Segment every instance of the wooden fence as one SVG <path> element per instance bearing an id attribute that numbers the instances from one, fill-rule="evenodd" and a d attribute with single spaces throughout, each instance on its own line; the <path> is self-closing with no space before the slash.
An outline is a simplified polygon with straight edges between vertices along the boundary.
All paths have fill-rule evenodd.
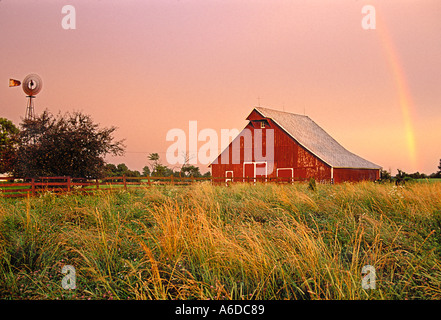
<path id="1" fill-rule="evenodd" d="M 265 183 L 269 182 L 276 183 L 292 183 L 300 180 L 291 178 L 271 177 L 259 177 L 255 178 L 245 177 L 236 177 L 232 178 L 218 177 L 177 177 L 173 176 L 165 177 L 131 177 L 122 176 L 118 177 L 107 177 L 99 179 L 91 179 L 64 177 L 42 177 L 29 179 L 27 178 L 20 178 L 0 177 L 0 196 L 5 197 L 18 197 L 35 196 L 46 192 L 59 193 L 92 193 L 98 190 L 118 191 L 122 189 L 127 190 L 147 188 L 152 186 L 161 185 L 187 185 L 200 182 L 208 182 L 212 184 L 228 184 L 240 182 L 253 183 Z"/>

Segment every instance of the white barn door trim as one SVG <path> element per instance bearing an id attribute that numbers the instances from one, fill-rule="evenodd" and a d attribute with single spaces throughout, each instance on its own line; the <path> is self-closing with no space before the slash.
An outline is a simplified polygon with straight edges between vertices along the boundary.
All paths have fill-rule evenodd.
<path id="1" fill-rule="evenodd" d="M 260 161 L 256 162 L 243 162 L 243 181 L 245 182 L 247 181 L 247 177 L 245 175 L 245 165 L 249 164 L 253 164 L 253 176 L 249 178 L 252 178 L 254 183 L 256 182 L 256 168 L 257 164 L 265 164 L 265 181 L 267 181 L 268 171 L 268 165 L 266 161 Z"/>

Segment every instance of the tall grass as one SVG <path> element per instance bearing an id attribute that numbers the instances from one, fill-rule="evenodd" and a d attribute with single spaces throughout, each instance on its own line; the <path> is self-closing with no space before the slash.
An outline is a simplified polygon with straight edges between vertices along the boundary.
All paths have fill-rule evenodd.
<path id="1" fill-rule="evenodd" d="M 318 185 L 314 191 L 307 184 L 279 185 L 270 184 L 218 186 L 202 183 L 188 187 L 158 186 L 136 191 L 101 192 L 86 196 L 72 194 L 61 196 L 46 194 L 38 198 L 14 199 L 0 199 L 0 298 L 27 299 L 416 299 L 441 299 L 441 183 L 425 184 L 419 183 L 398 187 L 388 184 L 360 183 L 356 184 Z M 76 268 L 77 290 L 64 290 L 61 286 L 61 267 L 68 263 Z M 366 291 L 361 285 L 363 265 L 373 265 L 376 270 L 376 289 Z"/>

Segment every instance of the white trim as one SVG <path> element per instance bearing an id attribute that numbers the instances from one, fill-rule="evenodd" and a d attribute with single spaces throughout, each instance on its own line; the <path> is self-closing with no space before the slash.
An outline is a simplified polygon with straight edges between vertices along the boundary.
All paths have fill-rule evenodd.
<path id="1" fill-rule="evenodd" d="M 279 170 L 291 170 L 291 178 L 294 178 L 294 169 L 292 168 L 277 168 L 276 170 L 276 174 L 278 178 L 279 176 Z"/>
<path id="2" fill-rule="evenodd" d="M 292 174 L 292 178 L 293 177 L 294 169 L 292 168 L 277 168 L 276 171 L 278 177 L 278 171 L 281 170 L 291 170 Z"/>
<path id="3" fill-rule="evenodd" d="M 245 174 L 245 165 L 248 164 L 253 164 L 253 182 L 256 182 L 256 165 L 259 164 L 265 164 L 265 180 L 267 179 L 268 173 L 268 163 L 265 161 L 249 162 L 245 162 L 244 160 L 243 165 L 243 178 L 244 182 L 246 181 Z"/>
<path id="4" fill-rule="evenodd" d="M 225 182 L 233 181 L 234 173 L 233 171 L 225 171 Z M 231 178 L 227 177 L 228 172 L 229 173 L 231 173 Z"/>
<path id="5" fill-rule="evenodd" d="M 277 168 L 276 170 L 276 174 L 278 178 L 279 176 L 279 170 L 291 170 L 291 183 L 295 182 L 294 181 L 294 168 Z"/>

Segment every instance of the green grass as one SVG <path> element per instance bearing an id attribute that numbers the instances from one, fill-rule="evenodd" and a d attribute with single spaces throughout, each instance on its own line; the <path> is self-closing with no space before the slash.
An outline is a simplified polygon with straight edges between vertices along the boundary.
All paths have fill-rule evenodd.
<path id="1" fill-rule="evenodd" d="M 415 181 L 419 182 L 432 183 L 439 183 L 441 182 L 441 178 L 432 178 L 428 179 L 416 179 Z"/>
<path id="2" fill-rule="evenodd" d="M 357 184 L 317 185 L 317 191 L 309 190 L 307 184 L 281 185 L 255 185 L 237 184 L 227 187 L 203 183 L 190 186 L 157 186 L 140 190 L 109 192 L 100 191 L 93 195 L 58 195 L 49 194 L 27 199 L 0 199 L 0 298 L 5 299 L 441 299 L 441 183 L 414 183 L 399 187 L 389 184 L 361 183 Z M 62 268 L 66 263 L 76 267 L 77 290 L 65 290 L 61 288 Z M 376 268 L 376 290 L 364 290 L 361 286 L 361 268 L 368 263 Z"/>

